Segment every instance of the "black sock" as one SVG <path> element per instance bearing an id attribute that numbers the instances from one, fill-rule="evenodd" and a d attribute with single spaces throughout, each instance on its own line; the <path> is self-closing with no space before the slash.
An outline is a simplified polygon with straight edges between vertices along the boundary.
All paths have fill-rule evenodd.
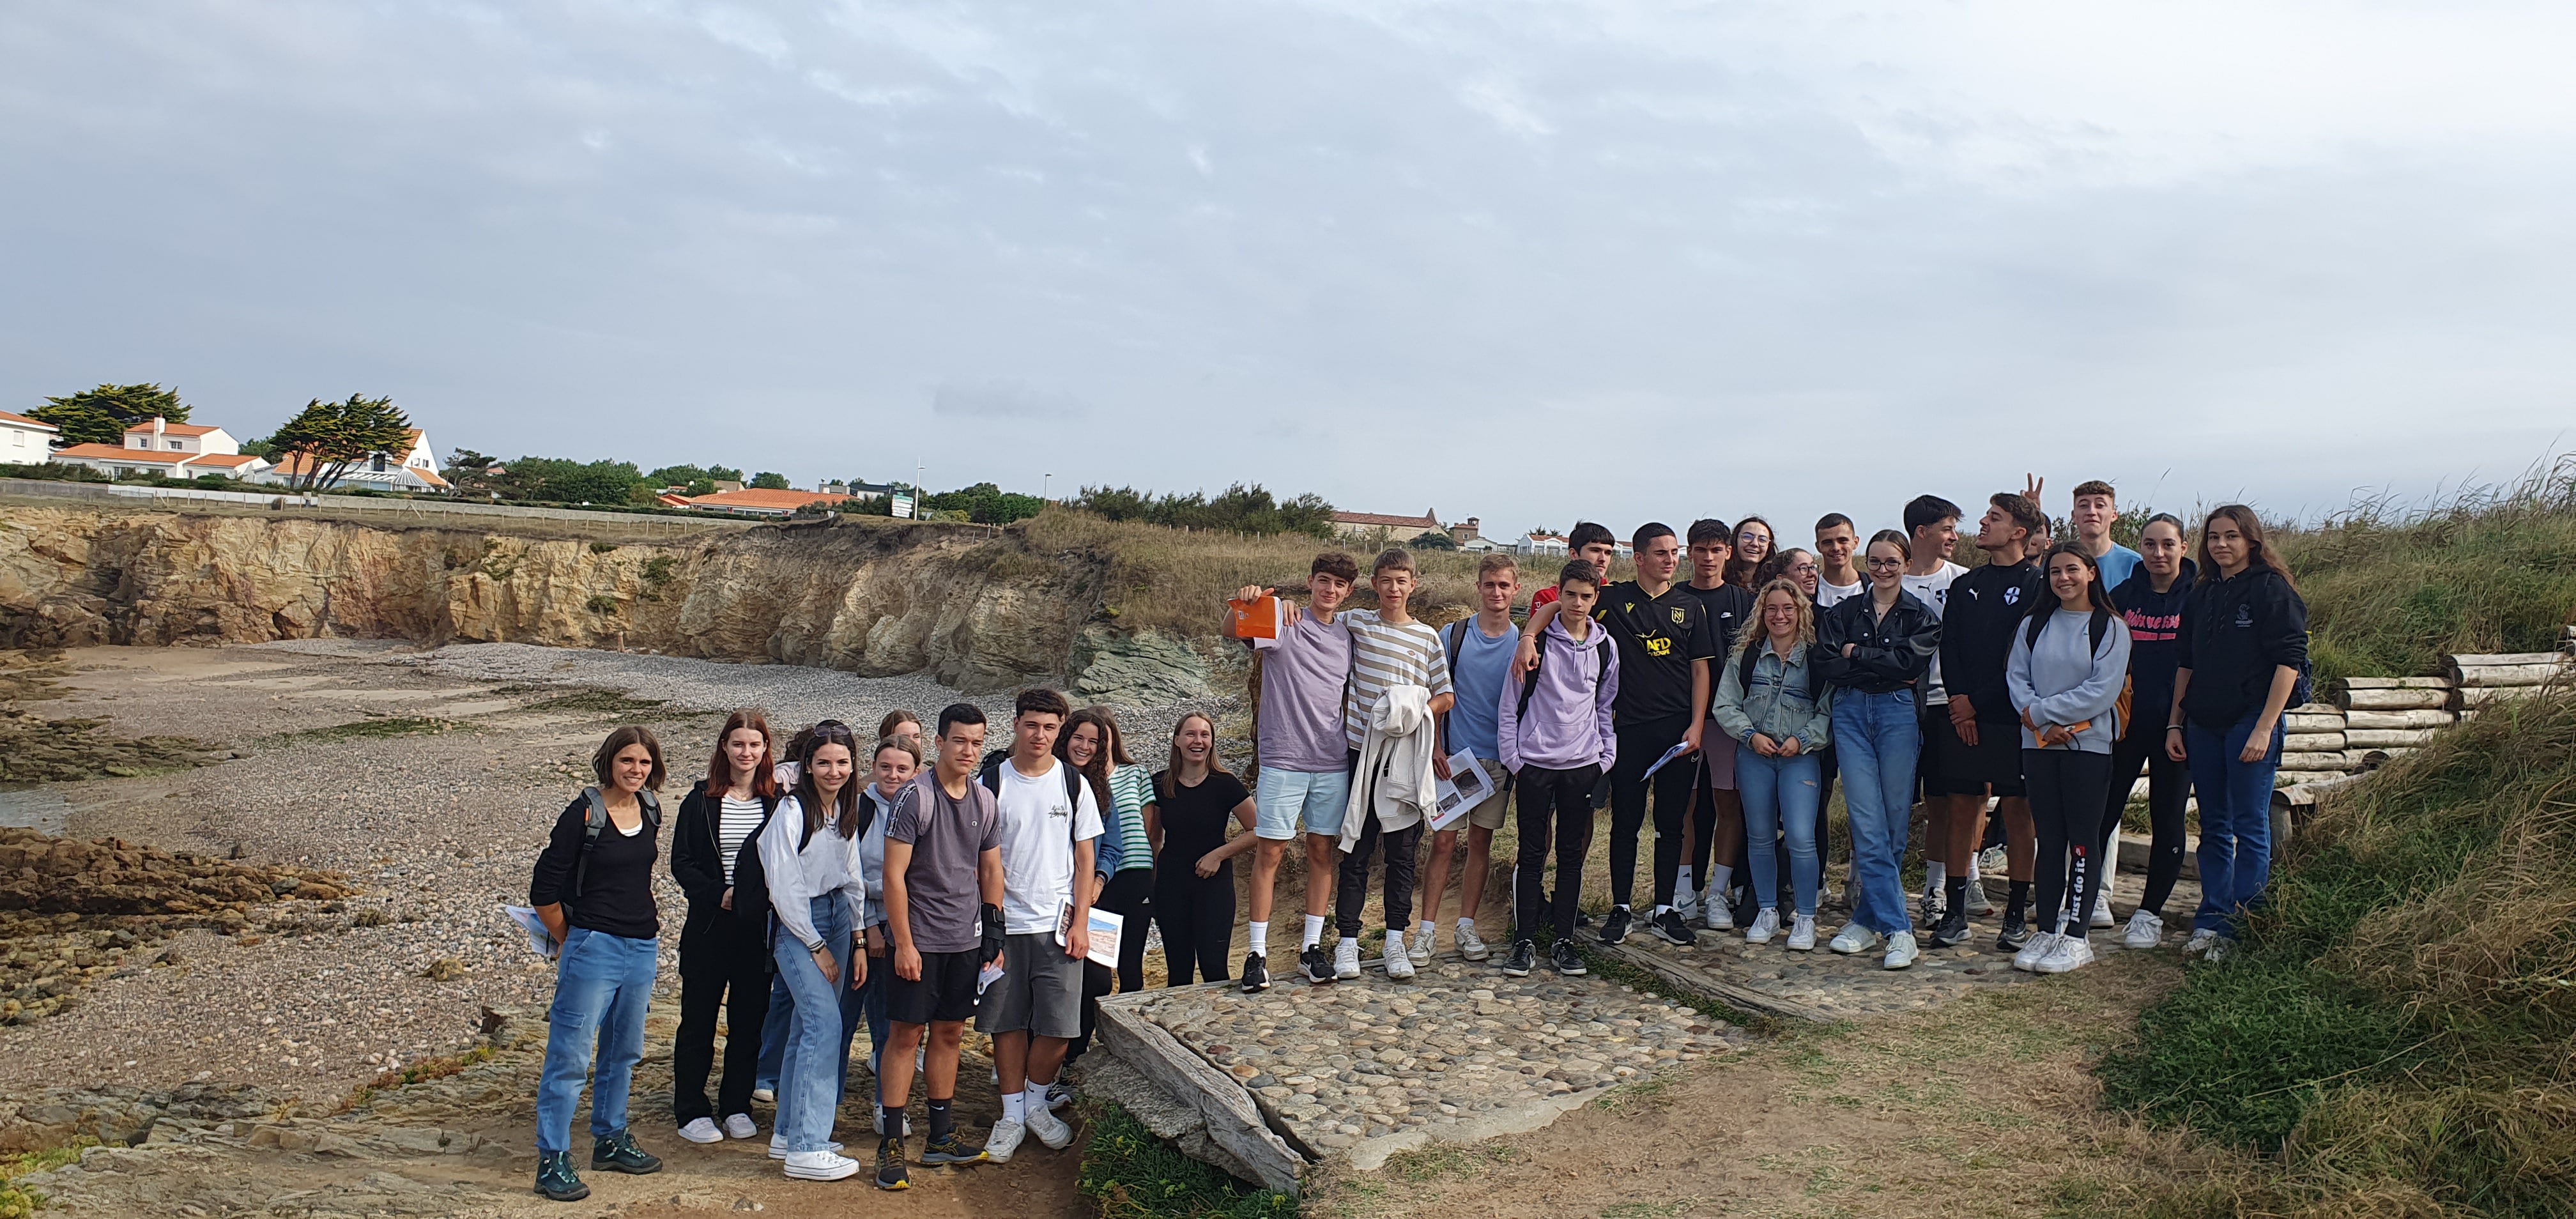
<path id="1" fill-rule="evenodd" d="M 953 1097 L 945 1100 L 931 1100 L 927 1101 L 930 1128 L 929 1137 L 934 1141 L 946 1138 L 953 1134 Z"/>
<path id="2" fill-rule="evenodd" d="M 1965 902 L 1967 883 L 1965 877 L 1947 877 L 1944 883 L 1945 902 L 1951 919 L 1963 919 L 1966 913 Z"/>
<path id="3" fill-rule="evenodd" d="M 2009 883 L 2009 893 L 2005 919 L 2006 923 L 2019 923 L 2024 921 L 2032 887 L 2031 882 L 2015 880 Z"/>
<path id="4" fill-rule="evenodd" d="M 905 1115 L 905 1109 L 899 1106 L 884 1107 L 884 1129 L 883 1138 L 900 1141 L 903 1136 Z"/>

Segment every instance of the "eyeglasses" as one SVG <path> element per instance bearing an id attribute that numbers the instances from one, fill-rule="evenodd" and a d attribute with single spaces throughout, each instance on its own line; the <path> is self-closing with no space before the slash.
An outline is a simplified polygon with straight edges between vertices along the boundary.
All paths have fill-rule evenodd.
<path id="1" fill-rule="evenodd" d="M 1900 558 L 1889 558 L 1871 557 L 1866 559 L 1866 565 L 1872 569 L 1885 568 L 1898 568 L 1903 566 L 1905 561 Z"/>
<path id="2" fill-rule="evenodd" d="M 1792 564 L 1789 570 L 1796 572 L 1816 572 L 1820 570 L 1818 564 L 1811 562 Z"/>

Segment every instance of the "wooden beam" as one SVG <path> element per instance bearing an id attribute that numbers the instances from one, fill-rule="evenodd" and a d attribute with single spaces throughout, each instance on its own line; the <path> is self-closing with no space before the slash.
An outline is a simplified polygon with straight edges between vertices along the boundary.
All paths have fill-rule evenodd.
<path id="1" fill-rule="evenodd" d="M 1111 1052 L 1148 1076 L 1174 1097 L 1198 1105 L 1210 1139 L 1258 1174 L 1258 1185 L 1295 1196 L 1308 1161 L 1268 1125 L 1246 1088 L 1219 1070 L 1129 1004 L 1100 1001 L 1097 1028 Z"/>
<path id="2" fill-rule="evenodd" d="M 1683 990 L 1739 1008 L 1777 1017 L 1830 1024 L 1843 1018 L 1789 999 L 1766 994 L 1732 981 L 1669 954 L 1630 944 L 1604 944 L 1587 928 L 1577 932 L 1585 947 L 1624 964 L 1646 971 Z"/>

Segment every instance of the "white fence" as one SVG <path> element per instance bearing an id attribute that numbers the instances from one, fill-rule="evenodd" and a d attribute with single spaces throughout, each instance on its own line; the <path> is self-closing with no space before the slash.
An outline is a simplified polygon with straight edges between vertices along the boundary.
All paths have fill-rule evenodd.
<path id="1" fill-rule="evenodd" d="M 602 526 L 631 527 L 643 532 L 688 531 L 753 523 L 745 519 L 534 507 L 366 496 L 312 495 L 288 492 L 258 493 L 46 480 L 0 478 L 0 494 L 94 500 L 190 501 L 227 503 L 284 510 L 322 509 L 376 513 L 426 522 L 435 517 L 473 516 L 560 520 Z"/>

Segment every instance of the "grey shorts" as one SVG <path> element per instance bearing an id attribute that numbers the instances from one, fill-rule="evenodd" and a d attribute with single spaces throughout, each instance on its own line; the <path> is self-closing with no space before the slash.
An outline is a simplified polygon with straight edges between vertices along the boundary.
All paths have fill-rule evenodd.
<path id="1" fill-rule="evenodd" d="M 1012 934 L 1005 937 L 1002 977 L 982 994 L 976 1016 L 976 1030 L 989 1036 L 1016 1031 L 1068 1039 L 1080 1036 L 1084 962 L 1068 956 L 1051 933 Z"/>

